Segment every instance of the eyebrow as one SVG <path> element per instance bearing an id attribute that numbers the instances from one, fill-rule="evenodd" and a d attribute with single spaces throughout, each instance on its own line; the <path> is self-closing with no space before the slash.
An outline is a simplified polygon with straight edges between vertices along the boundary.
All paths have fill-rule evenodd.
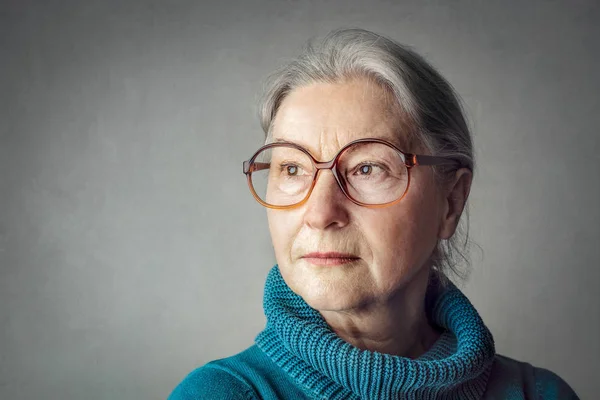
<path id="1" fill-rule="evenodd" d="M 371 136 L 367 139 L 378 139 L 387 141 L 395 145 L 399 149 L 408 153 L 411 151 L 404 146 L 408 143 L 403 143 L 397 138 L 391 138 L 379 136 Z M 280 138 L 276 138 L 271 141 L 271 143 L 282 143 L 293 144 L 301 147 L 307 150 L 310 154 L 314 154 L 309 148 L 309 146 L 293 141 Z M 345 143 L 342 147 L 346 146 L 349 143 Z"/>
<path id="2" fill-rule="evenodd" d="M 308 146 L 304 144 L 293 141 L 280 138 L 275 138 L 269 143 L 282 143 L 291 144 L 302 147 L 303 149 L 307 150 L 310 154 L 314 156 L 314 152 L 312 150 L 311 152 L 310 146 Z"/>
<path id="3" fill-rule="evenodd" d="M 272 143 L 289 143 L 299 145 L 301 145 L 292 141 L 287 140 L 279 138 L 277 138 L 273 140 Z"/>

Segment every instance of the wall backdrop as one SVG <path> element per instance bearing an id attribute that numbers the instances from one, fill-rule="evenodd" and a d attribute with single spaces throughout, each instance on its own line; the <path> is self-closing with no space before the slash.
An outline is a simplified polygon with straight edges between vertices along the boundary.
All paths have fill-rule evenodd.
<path id="1" fill-rule="evenodd" d="M 241 165 L 262 142 L 255 104 L 264 76 L 298 51 L 306 39 L 339 27 L 360 27 L 373 30 L 415 47 L 440 69 L 463 97 L 473 127 L 478 167 L 470 201 L 473 272 L 463 287 L 494 335 L 498 353 L 556 371 L 585 399 L 600 393 L 600 293 L 600 145 L 599 132 L 600 10 L 596 1 L 284 1 L 93 1 L 6 1 L 0 7 L 0 399 L 164 399 L 188 372 L 210 360 L 231 355 L 248 347 L 263 326 L 262 293 L 266 273 L 274 262 L 264 210 L 250 197 Z"/>

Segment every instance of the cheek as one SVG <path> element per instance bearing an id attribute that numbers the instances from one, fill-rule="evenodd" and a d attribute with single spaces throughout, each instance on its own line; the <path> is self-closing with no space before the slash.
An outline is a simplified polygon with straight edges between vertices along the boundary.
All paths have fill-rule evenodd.
<path id="1" fill-rule="evenodd" d="M 291 248 L 294 240 L 297 223 L 295 223 L 294 213 L 290 211 L 272 210 L 268 209 L 267 214 L 268 222 L 270 234 L 277 261 L 281 264 L 285 263 L 289 260 Z"/>
<path id="2" fill-rule="evenodd" d="M 435 202 L 426 196 L 412 196 L 405 199 L 399 204 L 387 210 L 379 210 L 363 221 L 362 226 L 369 227 L 367 237 L 373 252 L 373 261 L 377 268 L 382 280 L 389 279 L 390 275 L 397 276 L 399 271 L 407 271 L 413 269 L 418 269 L 426 263 L 434 249 L 437 242 L 437 211 Z"/>
<path id="3" fill-rule="evenodd" d="M 421 195 L 416 197 L 410 202 L 406 202 L 407 209 L 405 210 L 407 223 L 406 228 L 402 234 L 403 241 L 402 248 L 405 253 L 410 253 L 412 260 L 420 266 L 427 261 L 433 251 L 438 240 L 439 212 L 434 193 L 426 191 Z"/>

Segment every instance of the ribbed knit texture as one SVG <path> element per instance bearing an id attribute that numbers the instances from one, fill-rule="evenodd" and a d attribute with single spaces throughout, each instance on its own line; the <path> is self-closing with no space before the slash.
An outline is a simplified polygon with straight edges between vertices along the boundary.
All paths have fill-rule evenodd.
<path id="1" fill-rule="evenodd" d="M 329 327 L 321 315 L 290 289 L 284 281 L 276 265 L 269 273 L 265 287 L 264 304 L 267 326 L 256 338 L 256 343 L 275 363 L 292 377 L 295 382 L 314 394 L 314 398 L 331 399 L 356 399 L 360 398 L 379 399 L 479 399 L 485 391 L 495 353 L 493 337 L 469 301 L 452 283 L 434 298 L 430 312 L 431 323 L 446 329 L 429 351 L 417 359 L 412 359 L 359 349 L 342 340 Z"/>
<path id="2" fill-rule="evenodd" d="M 235 355 L 209 362 L 191 372 L 171 393 L 168 400 L 254 400 L 366 399 L 373 400 L 396 399 L 435 399 L 578 400 L 576 393 L 564 380 L 554 373 L 495 353 L 493 338 L 476 311 L 466 297 L 453 284 L 442 291 L 438 285 L 430 285 L 425 300 L 427 315 L 431 323 L 443 328 L 444 332 L 430 349 L 416 360 L 358 349 L 345 342 L 332 331 L 319 313 L 310 307 L 286 285 L 276 265 L 269 273 L 265 289 L 264 306 L 268 326 L 256 337 L 256 344 Z"/>

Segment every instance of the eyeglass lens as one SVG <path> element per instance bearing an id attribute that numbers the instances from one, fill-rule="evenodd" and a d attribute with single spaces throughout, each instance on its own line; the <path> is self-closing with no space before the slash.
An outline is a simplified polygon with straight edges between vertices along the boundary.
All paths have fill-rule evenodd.
<path id="1" fill-rule="evenodd" d="M 381 143 L 366 142 L 368 143 L 357 143 L 347 148 L 338 158 L 337 169 L 340 182 L 348 196 L 361 203 L 376 205 L 395 201 L 405 193 L 408 182 L 408 171 L 401 154 L 391 147 Z M 254 170 L 251 174 L 251 183 L 256 193 L 264 203 L 276 206 L 290 206 L 301 202 L 307 196 L 316 177 L 316 168 L 310 157 L 302 151 L 293 147 L 282 145 L 264 149 L 254 160 Z"/>

